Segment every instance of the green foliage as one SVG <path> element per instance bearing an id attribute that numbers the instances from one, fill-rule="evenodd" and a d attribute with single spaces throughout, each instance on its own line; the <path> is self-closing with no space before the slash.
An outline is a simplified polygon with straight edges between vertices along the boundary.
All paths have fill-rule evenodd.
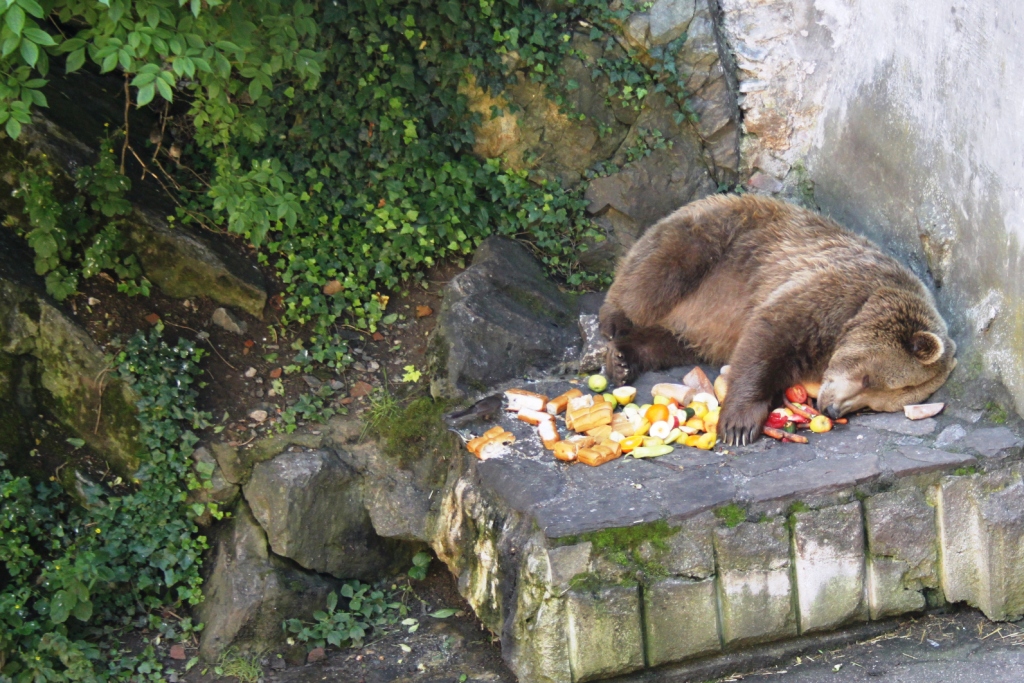
<path id="1" fill-rule="evenodd" d="M 524 170 L 503 169 L 497 160 L 482 161 L 468 152 L 479 115 L 471 113 L 460 87 L 470 76 L 482 87 L 500 92 L 509 76 L 507 62 L 513 52 L 530 77 L 549 86 L 549 97 L 568 107 L 558 92 L 575 84 L 563 81 L 562 60 L 574 54 L 572 35 L 588 26 L 591 40 L 605 40 L 605 56 L 591 65 L 594 77 L 608 78 L 608 100 L 639 109 L 650 94 L 661 93 L 680 104 L 680 121 L 687 118 L 685 92 L 673 58 L 683 38 L 643 55 L 622 49 L 614 39 L 621 21 L 637 8 L 628 2 L 613 10 L 599 0 L 576 0 L 554 13 L 524 2 L 423 4 L 406 0 L 384 3 L 345 2 L 314 5 L 263 0 L 246 4 L 164 0 L 59 0 L 45 15 L 51 26 L 74 27 L 51 35 L 29 22 L 12 46 L 39 39 L 52 54 L 64 54 L 70 72 L 89 59 L 103 71 L 120 70 L 139 107 L 179 91 L 189 92 L 197 175 L 178 174 L 180 220 L 221 226 L 260 247 L 260 259 L 275 269 L 285 284 L 283 324 L 313 324 L 308 346 L 294 361 L 300 365 L 316 362 L 337 368 L 351 361 L 332 327 L 340 317 L 370 331 L 395 319 L 379 292 L 395 290 L 422 279 L 423 270 L 442 259 L 466 257 L 487 234 L 499 233 L 527 241 L 546 265 L 575 288 L 603 283 L 607 278 L 584 272 L 577 261 L 588 240 L 602 239 L 585 214 L 584 186 L 568 190 Z M 35 201 L 30 239 L 55 297 L 73 293 L 79 276 L 115 269 L 127 293 L 147 291 L 132 257 L 124 256 L 119 231 L 106 224 L 72 228 L 77 216 L 65 216 L 38 177 L 24 181 L 26 201 Z M 626 157 L 631 162 L 667 144 L 659 131 L 644 131 Z M 26 57 L 12 48 L 4 58 L 28 69 Z M 99 176 L 109 179 L 112 154 Z M 41 58 L 34 67 L 45 72 L 49 61 Z M 18 3 L 7 14 L 17 24 Z"/>
<path id="2" fill-rule="evenodd" d="M 742 508 L 734 503 L 729 504 L 714 510 L 715 517 L 723 521 L 728 528 L 733 528 L 737 526 L 741 523 L 746 520 L 746 511 Z"/>
<path id="3" fill-rule="evenodd" d="M 346 608 L 338 608 L 339 596 L 334 591 L 328 595 L 326 609 L 313 613 L 314 622 L 304 623 L 297 619 L 286 620 L 283 624 L 285 631 L 293 634 L 296 641 L 308 644 L 308 648 L 333 646 L 338 647 L 361 647 L 368 634 L 384 632 L 400 623 L 411 633 L 417 631 L 419 623 L 417 619 L 408 617 L 408 606 L 400 599 L 402 591 L 396 590 L 394 585 L 389 593 L 358 581 L 348 581 L 341 588 L 341 599 L 347 600 Z"/>
<path id="4" fill-rule="evenodd" d="M 970 476 L 976 474 L 978 471 L 977 467 L 973 466 L 967 466 L 958 468 L 954 471 L 954 475 L 959 476 Z"/>
<path id="5" fill-rule="evenodd" d="M 60 187 L 60 177 L 46 159 L 27 162 L 18 174 L 14 195 L 23 201 L 27 225 L 18 223 L 18 227 L 35 254 L 36 274 L 44 275 L 48 293 L 59 301 L 76 292 L 79 277 L 90 278 L 103 271 L 113 272 L 120 279 L 119 288 L 122 292 L 148 294 L 149 287 L 135 256 L 126 252 L 126 240 L 120 222 L 133 209 L 124 196 L 130 187 L 129 179 L 119 173 L 113 139 L 101 140 L 99 159 L 95 165 L 81 168 L 76 174 L 73 187 Z"/>
<path id="6" fill-rule="evenodd" d="M 310 48 L 318 27 L 312 16 L 314 5 L 299 2 L 287 3 L 274 0 L 254 0 L 244 3 L 226 3 L 221 0 L 54 0 L 41 5 L 34 0 L 15 0 L 0 7 L 0 68 L 5 76 L 0 85 L 0 122 L 11 137 L 18 138 L 22 124 L 30 123 L 30 107 L 48 104 L 40 90 L 46 83 L 50 55 L 66 55 L 65 69 L 73 73 L 90 60 L 103 73 L 119 70 L 132 89 L 137 106 L 148 105 L 157 95 L 166 102 L 173 101 L 175 89 L 190 93 L 190 114 L 203 144 L 222 144 L 237 135 L 256 141 L 266 132 L 258 117 L 240 116 L 239 101 L 261 102 L 274 84 L 288 78 L 301 87 L 314 88 L 320 80 L 320 55 Z"/>
<path id="7" fill-rule="evenodd" d="M 210 202 L 194 201 L 193 210 L 213 212 L 228 228 L 261 246 L 261 260 L 275 268 L 284 282 L 285 323 L 314 323 L 316 340 L 309 349 L 333 362 L 342 361 L 343 349 L 329 349 L 330 327 L 341 315 L 372 331 L 388 314 L 379 292 L 394 290 L 422 278 L 422 270 L 444 258 L 468 256 L 483 237 L 497 232 L 530 242 L 546 265 L 577 288 L 602 281 L 580 269 L 577 259 L 586 240 L 597 236 L 584 211 L 583 186 L 570 191 L 521 170 L 503 169 L 497 160 L 482 161 L 469 153 L 476 121 L 459 86 L 472 74 L 479 85 L 500 91 L 507 77 L 503 58 L 515 49 L 532 76 L 554 86 L 561 63 L 570 50 L 570 28 L 585 14 L 608 11 L 598 2 L 572 3 L 564 14 L 553 14 L 524 3 L 444 3 L 434 5 L 402 1 L 385 4 L 348 2 L 325 5 L 319 20 L 324 72 L 332 74 L 316 91 L 300 92 L 282 83 L 270 94 L 276 105 L 256 113 L 269 131 L 259 144 L 234 139 L 226 152 L 213 152 Z M 333 294 L 323 294 L 325 284 L 336 280 L 343 286 Z"/>
<path id="8" fill-rule="evenodd" d="M 427 569 L 432 559 L 429 553 L 421 551 L 416 554 L 413 558 L 413 565 L 408 571 L 408 575 L 412 578 L 418 580 L 422 580 L 426 578 L 427 573 Z"/>
<path id="9" fill-rule="evenodd" d="M 788 515 L 810 511 L 811 509 L 805 502 L 801 501 L 795 501 L 791 503 L 787 510 Z"/>
<path id="10" fill-rule="evenodd" d="M 195 407 L 198 365 L 203 352 L 184 340 L 169 346 L 155 329 L 148 337 L 138 332 L 114 360 L 121 378 L 133 385 L 141 400 L 137 402 L 143 462 L 131 487 L 118 494 L 98 488 L 87 490 L 88 508 L 72 504 L 54 483 L 31 484 L 25 477 L 15 477 L 0 464 L 0 611 L 0 650 L 8 659 L 2 673 L 16 682 L 102 680 L 134 672 L 138 676 L 160 672 L 160 666 L 151 647 L 134 657 L 120 657 L 116 646 L 123 630 L 139 623 L 174 634 L 155 612 L 166 605 L 197 602 L 201 599 L 199 565 L 206 542 L 191 519 L 205 511 L 205 506 L 187 504 L 188 491 L 203 486 L 192 473 L 190 457 L 196 438 L 192 430 L 206 426 L 209 416 Z M 183 628 L 195 630 L 190 621 Z"/>

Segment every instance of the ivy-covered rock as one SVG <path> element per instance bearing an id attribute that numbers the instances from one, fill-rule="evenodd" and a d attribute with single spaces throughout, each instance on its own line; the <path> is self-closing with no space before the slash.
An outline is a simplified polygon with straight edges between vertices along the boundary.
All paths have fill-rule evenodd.
<path id="1" fill-rule="evenodd" d="M 110 178 L 98 177 L 97 182 L 117 179 L 118 190 L 99 199 L 105 227 L 91 244 L 82 244 L 82 250 L 101 244 L 111 261 L 101 268 L 132 279 L 142 275 L 173 298 L 203 296 L 261 318 L 267 295 L 263 275 L 236 241 L 209 232 L 203 233 L 191 227 L 169 225 L 166 216 L 173 213 L 173 205 L 142 182 L 134 188 L 110 167 Z M 32 192 L 40 192 L 21 175 L 27 163 L 48 170 L 54 201 L 71 207 L 83 169 L 89 170 L 107 152 L 112 160 L 114 149 L 101 149 L 111 129 L 123 121 L 123 113 L 102 79 L 85 74 L 55 77 L 48 89 L 50 107 L 34 111 L 32 124 L 24 127 L 18 141 L 4 140 L 0 148 L 0 205 L 7 213 L 7 226 L 24 233 L 35 227 L 25 206 Z M 55 294 L 71 293 L 75 287 L 49 284 Z M 85 257 L 85 270 L 89 270 L 89 256 Z M 133 139 L 133 144 L 142 147 L 142 141 Z"/>
<path id="2" fill-rule="evenodd" d="M 508 239 L 493 237 L 482 242 L 475 255 L 471 267 L 454 277 L 447 285 L 433 338 L 430 343 L 432 376 L 431 391 L 435 396 L 458 397 L 483 390 L 500 382 L 532 372 L 548 370 L 576 360 L 581 344 L 575 303 L 548 279 L 537 262 L 523 246 Z"/>

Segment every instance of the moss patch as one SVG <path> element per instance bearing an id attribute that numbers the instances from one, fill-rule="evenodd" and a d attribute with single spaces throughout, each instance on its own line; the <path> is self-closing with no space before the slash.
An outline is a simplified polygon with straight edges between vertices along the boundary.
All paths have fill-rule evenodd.
<path id="1" fill-rule="evenodd" d="M 368 427 L 371 433 L 380 439 L 385 455 L 398 461 L 401 466 L 406 467 L 425 458 L 445 459 L 447 455 L 458 448 L 457 438 L 447 429 L 442 416 L 452 406 L 449 402 L 428 397 L 420 397 L 412 401 L 403 408 L 395 404 L 382 410 Z"/>
<path id="2" fill-rule="evenodd" d="M 989 401 L 985 407 L 985 414 L 988 420 L 996 424 L 1001 425 L 1006 423 L 1008 418 L 1008 413 L 1005 408 L 994 401 Z"/>
<path id="3" fill-rule="evenodd" d="M 956 469 L 953 474 L 957 476 L 968 476 L 973 475 L 977 473 L 977 468 L 974 466 L 970 466 L 966 467 L 961 467 Z"/>
<path id="4" fill-rule="evenodd" d="M 612 562 L 630 570 L 630 574 L 640 571 L 646 580 L 656 579 L 669 575 L 667 569 L 653 558 L 646 557 L 641 547 L 647 545 L 656 552 L 668 550 L 667 539 L 678 533 L 682 527 L 672 527 L 664 519 L 653 522 L 628 527 L 610 528 L 574 536 L 560 538 L 555 541 L 557 545 L 571 545 L 588 541 L 592 544 L 594 553 Z M 632 584 L 636 583 L 631 579 L 627 579 Z M 608 585 L 606 580 L 602 585 Z"/>
<path id="5" fill-rule="evenodd" d="M 741 523 L 746 520 L 747 515 L 745 510 L 734 503 L 718 508 L 714 512 L 715 517 L 723 521 L 728 528 L 733 528 L 737 526 Z"/>

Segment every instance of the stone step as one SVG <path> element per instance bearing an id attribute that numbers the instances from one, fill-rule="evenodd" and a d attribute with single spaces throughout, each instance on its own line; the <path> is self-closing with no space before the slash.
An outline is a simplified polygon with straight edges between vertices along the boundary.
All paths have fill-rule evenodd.
<path id="1" fill-rule="evenodd" d="M 460 589 L 486 626 L 502 637 L 503 656 L 522 682 L 569 683 L 613 677 L 768 642 L 798 637 L 959 601 L 974 605 L 995 620 L 1024 616 L 1024 484 L 1020 435 L 1008 426 L 972 421 L 953 406 L 936 418 L 912 422 L 899 415 L 854 416 L 849 423 L 801 445 L 762 440 L 749 447 L 703 451 L 685 447 L 653 460 L 619 459 L 596 468 L 558 462 L 541 445 L 532 428 L 504 414 L 499 423 L 518 437 L 503 456 L 480 462 L 467 453 L 449 477 L 434 527 L 432 546 L 458 577 Z M 647 402 L 654 383 L 679 380 L 689 367 L 641 377 L 637 403 Z M 552 396 L 563 393 L 572 383 L 552 380 L 514 385 Z"/>

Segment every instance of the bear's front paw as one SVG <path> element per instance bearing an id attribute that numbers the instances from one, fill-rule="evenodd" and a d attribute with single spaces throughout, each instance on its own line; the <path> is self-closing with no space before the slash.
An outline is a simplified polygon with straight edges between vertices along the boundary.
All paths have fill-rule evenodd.
<path id="1" fill-rule="evenodd" d="M 747 404 L 731 404 L 727 401 L 723 407 L 718 426 L 718 433 L 720 438 L 726 445 L 739 446 L 751 444 L 760 436 L 771 406 L 766 402 Z"/>
<path id="2" fill-rule="evenodd" d="M 605 367 L 614 386 L 626 385 L 633 381 L 638 375 L 638 366 L 632 350 L 627 347 L 618 345 L 614 342 L 609 342 L 607 350 Z"/>

